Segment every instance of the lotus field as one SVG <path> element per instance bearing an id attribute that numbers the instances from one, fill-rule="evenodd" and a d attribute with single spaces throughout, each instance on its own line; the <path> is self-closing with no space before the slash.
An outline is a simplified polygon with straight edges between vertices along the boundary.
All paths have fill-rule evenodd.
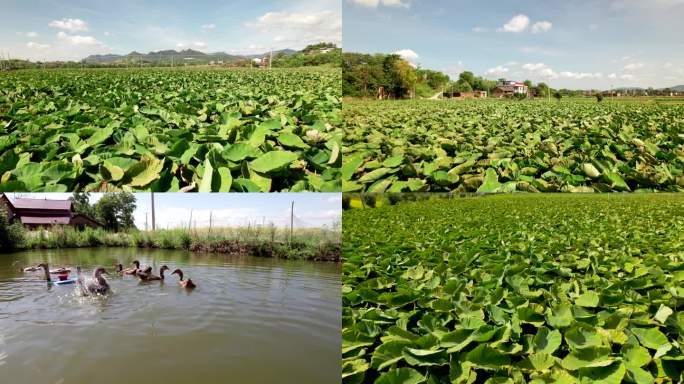
<path id="1" fill-rule="evenodd" d="M 516 191 L 547 192 L 633 191 L 640 190 L 684 191 L 684 105 L 633 102 L 585 101 L 575 99 L 558 102 L 536 101 L 521 102 L 493 100 L 451 101 L 416 100 L 410 101 L 344 101 L 344 118 L 345 144 L 342 171 L 344 191 L 392 192 L 417 191 L 508 192 Z"/>
<path id="2" fill-rule="evenodd" d="M 118 69 L 25 71 L 0 75 L 0 191 L 111 191 L 122 190 L 145 191 L 339 191 L 341 187 L 339 172 L 341 161 L 341 107 L 340 72 L 336 70 L 215 70 L 205 69 Z"/>
<path id="3" fill-rule="evenodd" d="M 534 195 L 524 194 L 401 203 L 395 206 L 345 211 L 343 223 L 343 379 L 345 383 L 622 383 L 684 383 L 684 194 L 575 195 L 563 194 Z"/>

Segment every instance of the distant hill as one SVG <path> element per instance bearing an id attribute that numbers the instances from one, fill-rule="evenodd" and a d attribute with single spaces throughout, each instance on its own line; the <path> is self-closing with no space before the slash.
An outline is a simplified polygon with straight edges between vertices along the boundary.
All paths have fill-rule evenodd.
<path id="1" fill-rule="evenodd" d="M 82 60 L 88 63 L 98 63 L 105 64 L 121 62 L 139 62 L 137 61 L 156 63 L 179 63 L 192 61 L 194 63 L 207 63 L 211 61 L 216 61 L 233 62 L 248 59 L 260 58 L 270 54 L 270 52 L 261 54 L 245 55 L 233 55 L 223 52 L 205 53 L 200 51 L 189 49 L 179 51 L 173 50 L 167 50 L 153 51 L 146 54 L 134 51 L 125 55 L 109 54 L 95 55 L 91 55 Z M 291 49 L 283 49 L 285 50 L 273 51 L 274 56 L 280 53 L 290 55 L 299 52 Z"/>
<path id="2" fill-rule="evenodd" d="M 677 85 L 679 86 L 670 87 L 670 89 L 676 92 L 684 92 L 684 85 Z"/>

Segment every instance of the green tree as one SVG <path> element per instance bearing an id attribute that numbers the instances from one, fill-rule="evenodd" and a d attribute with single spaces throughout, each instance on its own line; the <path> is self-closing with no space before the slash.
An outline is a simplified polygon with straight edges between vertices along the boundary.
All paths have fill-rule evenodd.
<path id="1" fill-rule="evenodd" d="M 537 84 L 537 95 L 542 97 L 546 97 L 549 96 L 550 89 L 549 88 L 547 84 L 543 82 L 541 82 Z"/>
<path id="2" fill-rule="evenodd" d="M 24 243 L 24 237 L 25 231 L 23 227 L 20 223 L 16 222 L 14 224 L 10 224 L 8 215 L 5 209 L 0 207 L 0 251 L 9 251 L 21 248 Z"/>
<path id="3" fill-rule="evenodd" d="M 557 91 L 553 94 L 554 98 L 558 101 L 560 101 L 562 97 L 562 96 L 561 92 Z"/>
<path id="4" fill-rule="evenodd" d="M 113 193 L 105 194 L 94 206 L 95 216 L 100 223 L 102 223 L 107 230 L 117 231 L 124 231 L 130 229 L 135 228 L 133 217 L 133 213 L 136 207 L 136 201 L 135 196 L 131 193 Z"/>
<path id="5" fill-rule="evenodd" d="M 473 88 L 470 83 L 462 78 L 461 78 L 456 82 L 455 87 L 456 91 L 461 92 L 472 92 Z"/>
<path id="6" fill-rule="evenodd" d="M 93 207 L 89 201 L 90 194 L 86 192 L 75 192 L 69 199 L 72 201 L 74 212 L 86 215 L 90 217 L 95 217 L 95 211 Z"/>

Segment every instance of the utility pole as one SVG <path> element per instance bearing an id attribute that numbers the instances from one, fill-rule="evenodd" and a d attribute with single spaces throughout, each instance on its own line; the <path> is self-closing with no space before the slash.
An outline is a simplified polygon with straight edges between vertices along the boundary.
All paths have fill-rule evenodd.
<path id="1" fill-rule="evenodd" d="M 209 226 L 209 231 L 211 234 L 212 224 L 212 211 L 210 211 Z"/>
<path id="2" fill-rule="evenodd" d="M 146 212 L 145 230 L 148 231 L 148 212 Z"/>
<path id="3" fill-rule="evenodd" d="M 290 237 L 289 242 L 291 246 L 293 234 L 293 223 L 294 213 L 293 215 L 294 209 L 294 201 L 292 201 L 291 206 L 291 220 L 290 233 Z"/>
<path id="4" fill-rule="evenodd" d="M 270 51 L 269 66 L 269 70 L 271 69 L 272 65 L 273 54 L 273 50 L 272 47 Z"/>
<path id="5" fill-rule="evenodd" d="M 190 217 L 189 221 L 188 230 L 191 230 L 192 222 L 192 216 L 193 210 L 191 209 L 190 213 Z"/>
<path id="6" fill-rule="evenodd" d="M 154 196 L 154 192 L 151 192 L 151 205 L 152 215 L 151 213 L 152 221 L 152 231 L 155 231 L 156 227 L 155 216 L 155 209 Z"/>

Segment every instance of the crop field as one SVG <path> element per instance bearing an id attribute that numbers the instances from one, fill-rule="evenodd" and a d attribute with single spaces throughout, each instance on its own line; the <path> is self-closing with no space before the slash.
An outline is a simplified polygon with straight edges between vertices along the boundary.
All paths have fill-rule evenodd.
<path id="1" fill-rule="evenodd" d="M 121 190 L 144 191 L 339 191 L 341 187 L 339 168 L 341 164 L 341 75 L 339 70 L 317 68 L 273 71 L 204 69 L 117 69 L 21 71 L 0 75 L 0 191 L 112 191 Z"/>
<path id="2" fill-rule="evenodd" d="M 684 383 L 684 194 L 619 194 L 583 195 L 559 194 L 521 194 L 454 199 L 434 199 L 345 212 L 343 223 L 343 382 L 348 383 L 622 383 Z"/>
<path id="3" fill-rule="evenodd" d="M 391 192 L 440 191 L 475 192 L 592 192 L 651 190 L 676 192 L 684 190 L 684 104 L 671 104 L 605 101 L 601 102 L 573 100 L 524 102 L 493 100 L 451 101 L 415 100 L 405 101 L 344 101 L 343 128 L 345 133 L 344 160 L 342 167 L 343 191 Z"/>

